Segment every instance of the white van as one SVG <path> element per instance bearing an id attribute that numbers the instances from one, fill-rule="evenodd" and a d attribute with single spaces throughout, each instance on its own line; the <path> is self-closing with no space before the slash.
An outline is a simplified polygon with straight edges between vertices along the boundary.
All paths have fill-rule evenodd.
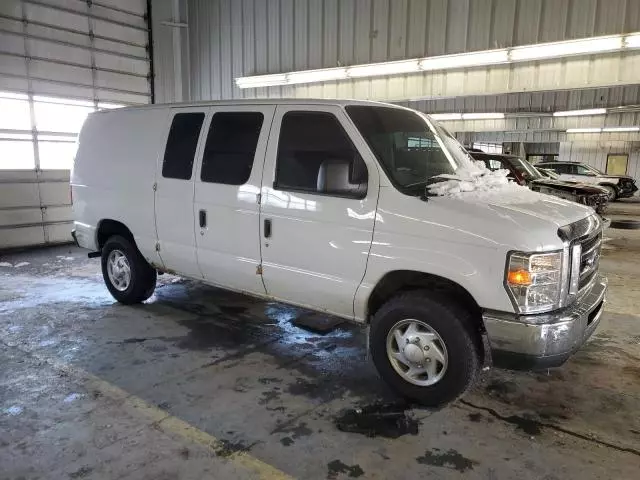
<path id="1" fill-rule="evenodd" d="M 370 352 L 381 377 L 402 395 L 430 406 L 454 400 L 470 386 L 481 367 L 492 363 L 511 368 L 553 367 L 562 364 L 594 332 L 603 310 L 606 282 L 597 272 L 603 226 L 592 209 L 508 183 L 502 172 L 490 172 L 474 163 L 455 138 L 425 114 L 393 105 L 359 101 L 274 99 L 149 106 L 98 112 L 89 116 L 82 130 L 72 176 L 76 242 L 102 258 L 103 279 L 115 299 L 126 304 L 141 302 L 153 295 L 157 271 L 174 273 L 214 285 L 331 314 L 370 326 Z"/>

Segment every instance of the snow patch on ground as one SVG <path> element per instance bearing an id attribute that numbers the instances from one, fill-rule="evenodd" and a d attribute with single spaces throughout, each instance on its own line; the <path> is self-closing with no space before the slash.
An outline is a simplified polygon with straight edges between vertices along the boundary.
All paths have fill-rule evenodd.
<path id="1" fill-rule="evenodd" d="M 30 263 L 28 262 L 21 262 L 14 265 L 14 268 L 19 268 L 30 265 Z"/>
<path id="2" fill-rule="evenodd" d="M 477 161 L 472 164 L 457 169 L 454 174 L 445 174 L 435 177 L 443 180 L 427 187 L 429 193 L 441 196 L 449 196 L 469 201 L 486 200 L 492 200 L 501 203 L 527 203 L 539 200 L 539 196 L 527 188 L 510 181 L 507 177 L 509 172 L 505 170 L 490 171 L 482 161 Z"/>
<path id="3" fill-rule="evenodd" d="M 11 268 L 14 266 L 11 263 L 7 262 L 0 262 L 0 267 L 7 267 Z"/>

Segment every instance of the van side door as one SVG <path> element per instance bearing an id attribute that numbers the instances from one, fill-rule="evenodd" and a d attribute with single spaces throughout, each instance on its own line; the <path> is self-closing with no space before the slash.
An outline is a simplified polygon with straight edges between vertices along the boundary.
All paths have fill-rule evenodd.
<path id="1" fill-rule="evenodd" d="M 277 107 L 271 132 L 262 184 L 261 229 L 263 279 L 268 295 L 292 303 L 350 318 L 354 317 L 353 299 L 365 273 L 373 232 L 379 188 L 379 176 L 374 160 L 358 153 L 369 150 L 342 108 L 330 105 L 281 105 Z"/>
<path id="2" fill-rule="evenodd" d="M 275 109 L 273 105 L 218 106 L 211 108 L 211 115 L 195 181 L 194 215 L 196 219 L 196 242 L 199 267 L 206 281 L 228 288 L 264 295 L 265 291 L 260 272 L 259 203 L 264 160 L 269 133 Z"/>
<path id="3" fill-rule="evenodd" d="M 159 156 L 156 178 L 155 211 L 159 253 L 165 268 L 186 276 L 201 277 L 197 261 L 193 211 L 194 189 L 194 161 L 197 156 L 199 140 L 202 136 L 203 127 L 207 115 L 208 107 L 196 108 L 171 108 L 165 137 L 166 145 Z"/>

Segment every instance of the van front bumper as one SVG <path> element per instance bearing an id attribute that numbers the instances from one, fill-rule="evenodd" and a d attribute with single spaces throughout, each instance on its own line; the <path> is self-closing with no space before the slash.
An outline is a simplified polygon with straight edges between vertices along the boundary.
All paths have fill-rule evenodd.
<path id="1" fill-rule="evenodd" d="M 562 364 L 586 342 L 596 329 L 603 314 L 608 281 L 605 277 L 599 275 L 588 291 L 572 305 L 559 311 L 536 315 L 519 315 L 500 312 L 484 311 L 483 318 L 491 349 L 492 361 L 494 365 L 501 368 L 518 369 L 534 369 L 555 367 Z"/>

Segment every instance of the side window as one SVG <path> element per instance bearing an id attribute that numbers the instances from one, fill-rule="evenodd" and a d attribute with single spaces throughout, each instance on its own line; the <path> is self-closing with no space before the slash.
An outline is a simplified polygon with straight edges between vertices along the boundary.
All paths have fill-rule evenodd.
<path id="1" fill-rule="evenodd" d="M 241 185 L 247 182 L 251 173 L 258 141 L 263 122 L 263 114 L 259 112 L 220 112 L 213 115 L 206 142 L 202 161 L 201 180 L 207 182 L 234 185 Z"/>
<path id="2" fill-rule="evenodd" d="M 594 171 L 592 171 L 581 165 L 577 165 L 573 167 L 576 168 L 577 168 L 577 173 L 578 175 L 582 175 L 595 176 L 593 172 Z"/>
<path id="3" fill-rule="evenodd" d="M 570 172 L 566 164 L 549 164 L 545 166 L 559 174 L 569 174 Z"/>
<path id="4" fill-rule="evenodd" d="M 193 164 L 199 136 L 200 132 L 205 116 L 203 112 L 192 112 L 188 113 L 179 113 L 174 116 L 168 136 L 163 162 L 162 177 L 169 178 L 187 180 L 191 179 Z"/>
<path id="5" fill-rule="evenodd" d="M 274 188 L 281 190 L 290 190 L 357 198 L 364 198 L 367 190 L 367 170 L 364 162 L 336 117 L 332 114 L 324 112 L 296 112 L 287 112 L 283 117 L 280 134 Z"/>

